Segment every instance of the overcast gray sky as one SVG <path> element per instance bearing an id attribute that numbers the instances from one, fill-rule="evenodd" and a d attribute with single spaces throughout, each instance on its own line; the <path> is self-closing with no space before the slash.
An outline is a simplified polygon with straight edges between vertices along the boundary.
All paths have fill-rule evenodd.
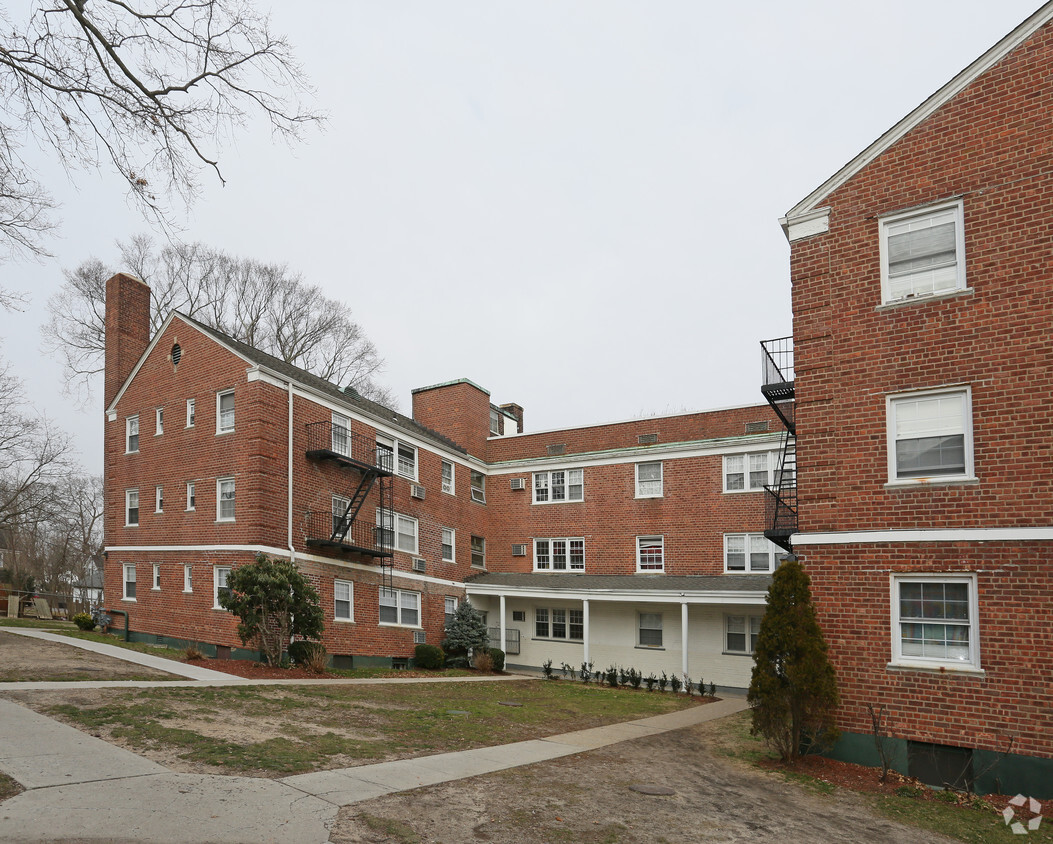
<path id="1" fill-rule="evenodd" d="M 759 402 L 759 340 L 791 333 L 787 243 L 777 221 L 785 211 L 1036 9 L 1036 0 L 888 0 L 880 5 L 813 0 L 741 3 L 592 0 L 505 2 L 302 0 L 274 5 L 273 24 L 290 38 L 317 90 L 316 105 L 330 114 L 329 127 L 292 150 L 273 143 L 266 127 L 253 128 L 220 154 L 228 186 L 202 173 L 204 192 L 183 235 L 244 256 L 288 265 L 348 304 L 388 362 L 382 380 L 394 389 L 405 412 L 414 387 L 466 376 L 490 390 L 493 401 L 523 404 L 528 431 Z M 47 299 L 62 283 L 62 271 L 93 255 L 112 262 L 115 243 L 147 228 L 127 207 L 119 180 L 106 173 L 70 181 L 43 158 L 64 222 L 51 260 L 0 264 L 0 284 L 30 292 L 31 304 L 23 314 L 0 314 L 4 356 L 29 386 L 33 401 L 75 435 L 85 468 L 102 472 L 101 387 L 92 406 L 79 410 L 61 395 L 61 367 L 39 351 Z M 15 23 L 25 0 L 7 3 Z"/>

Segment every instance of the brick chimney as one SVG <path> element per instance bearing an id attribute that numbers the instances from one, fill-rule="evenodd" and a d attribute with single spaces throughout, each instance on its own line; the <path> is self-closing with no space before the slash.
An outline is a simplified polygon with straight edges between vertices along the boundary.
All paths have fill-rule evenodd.
<path id="1" fill-rule="evenodd" d="M 499 405 L 501 410 L 512 413 L 516 420 L 517 424 L 517 433 L 523 433 L 524 429 L 524 409 L 520 405 L 513 403 Z"/>
<path id="2" fill-rule="evenodd" d="M 150 339 L 150 289 L 144 282 L 129 274 L 119 273 L 106 281 L 105 324 L 105 381 L 104 406 L 108 407 L 146 349 Z"/>

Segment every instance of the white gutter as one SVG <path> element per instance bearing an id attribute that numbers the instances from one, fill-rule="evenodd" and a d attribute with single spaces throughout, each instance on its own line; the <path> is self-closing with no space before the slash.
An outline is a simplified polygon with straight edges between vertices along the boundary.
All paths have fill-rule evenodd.
<path id="1" fill-rule="evenodd" d="M 288 509 L 288 544 L 290 555 L 290 561 L 295 562 L 296 554 L 293 539 L 293 383 L 290 379 L 287 383 L 288 391 L 288 455 L 287 462 L 288 472 L 287 487 Z"/>

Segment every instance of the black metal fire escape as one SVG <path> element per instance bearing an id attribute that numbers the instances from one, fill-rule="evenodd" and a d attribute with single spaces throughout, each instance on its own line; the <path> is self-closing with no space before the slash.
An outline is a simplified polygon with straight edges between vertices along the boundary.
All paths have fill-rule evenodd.
<path id="1" fill-rule="evenodd" d="M 790 537 L 798 530 L 795 410 L 795 379 L 792 336 L 762 342 L 762 393 L 785 427 L 780 460 L 773 484 L 765 486 L 768 497 L 766 512 L 767 520 L 766 537 L 785 551 L 792 551 Z"/>
<path id="2" fill-rule="evenodd" d="M 381 567 L 383 588 L 391 589 L 394 539 L 392 467 L 390 452 L 378 450 L 375 438 L 353 433 L 349 428 L 326 421 L 307 424 L 307 458 L 321 461 L 330 461 L 353 472 L 347 503 L 340 512 L 335 506 L 328 512 L 306 512 L 306 545 L 368 556 L 376 560 Z M 375 489 L 376 519 L 360 518 L 362 507 Z"/>

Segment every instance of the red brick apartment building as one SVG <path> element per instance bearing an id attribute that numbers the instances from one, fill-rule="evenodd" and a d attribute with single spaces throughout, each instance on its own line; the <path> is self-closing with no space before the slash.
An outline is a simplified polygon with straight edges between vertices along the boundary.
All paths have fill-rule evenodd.
<path id="1" fill-rule="evenodd" d="M 786 415 L 798 478 L 784 478 L 769 536 L 792 548 L 811 575 L 818 614 L 830 646 L 841 692 L 839 757 L 877 764 L 867 704 L 887 707 L 894 766 L 928 779 L 1053 799 L 1053 264 L 1053 5 L 1048 3 L 789 211 L 782 222 L 791 245 L 793 339 L 766 343 L 768 369 L 764 391 Z"/>
<path id="2" fill-rule="evenodd" d="M 105 472 L 106 593 L 109 607 L 126 612 L 133 639 L 200 643 L 207 652 L 239 653 L 234 619 L 216 604 L 230 570 L 262 553 L 292 558 L 308 574 L 321 595 L 326 623 L 324 642 L 337 665 L 406 664 L 417 642 L 441 643 L 446 616 L 465 595 L 486 614 L 493 641 L 505 644 L 509 665 L 612 663 L 740 688 L 749 684 L 752 646 L 778 550 L 764 537 L 765 487 L 775 474 L 782 428 L 766 404 L 547 432 L 523 433 L 523 408 L 491 405 L 488 392 L 465 379 L 415 390 L 411 419 L 243 344 L 176 312 L 149 337 L 149 289 L 137 279 L 117 274 L 107 285 Z"/>

